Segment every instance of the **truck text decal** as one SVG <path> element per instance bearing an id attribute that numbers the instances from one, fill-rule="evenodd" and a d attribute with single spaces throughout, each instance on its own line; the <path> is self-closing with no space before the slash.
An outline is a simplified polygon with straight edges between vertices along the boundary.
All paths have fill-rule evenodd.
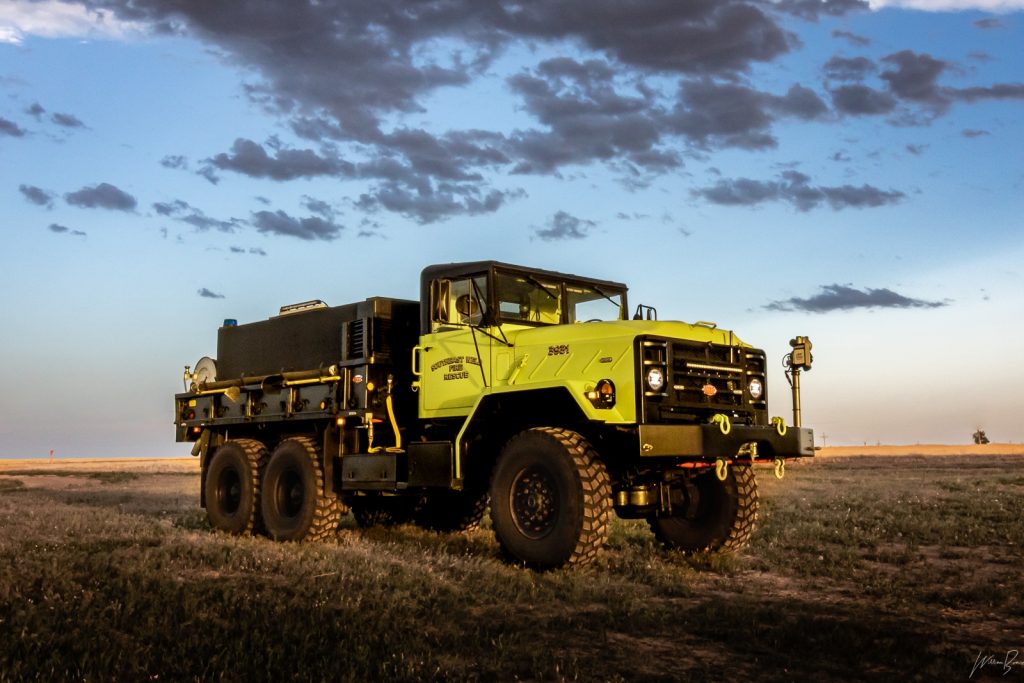
<path id="1" fill-rule="evenodd" d="M 464 368 L 464 365 L 480 365 L 479 358 L 472 356 L 451 356 L 438 361 L 431 365 L 431 371 L 435 371 L 444 368 L 445 372 L 442 379 L 446 381 L 465 379 L 469 378 L 469 371 Z"/>
<path id="2" fill-rule="evenodd" d="M 560 345 L 548 346 L 548 356 L 565 355 L 569 353 L 569 346 L 565 344 Z"/>

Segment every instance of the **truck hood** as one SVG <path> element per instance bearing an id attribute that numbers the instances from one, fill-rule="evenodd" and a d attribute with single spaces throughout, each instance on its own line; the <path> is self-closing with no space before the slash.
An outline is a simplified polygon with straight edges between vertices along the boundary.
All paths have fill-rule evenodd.
<path id="1" fill-rule="evenodd" d="M 727 345 L 750 347 L 736 336 L 732 331 L 678 321 L 627 320 L 532 327 L 515 326 L 507 324 L 502 328 L 511 343 L 518 345 L 528 345 L 559 344 L 585 336 L 588 341 L 620 339 L 631 339 L 641 336 L 653 336 Z"/>

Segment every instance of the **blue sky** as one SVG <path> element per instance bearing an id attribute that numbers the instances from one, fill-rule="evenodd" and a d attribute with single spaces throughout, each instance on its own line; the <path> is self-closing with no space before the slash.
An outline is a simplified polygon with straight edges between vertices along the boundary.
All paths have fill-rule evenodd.
<path id="1" fill-rule="evenodd" d="M 1024 122 L 1024 3 L 959 0 L 868 5 L 858 0 L 733 0 L 718 2 L 571 0 L 533 5 L 462 0 L 362 3 L 97 1 L 9 0 L 0 5 L 0 197 L 3 203 L 0 350 L 6 362 L 7 390 L 0 394 L 0 457 L 182 455 L 189 449 L 173 443 L 171 403 L 185 365 L 213 352 L 222 319 L 257 320 L 284 304 L 318 297 L 335 305 L 376 295 L 416 298 L 419 269 L 431 263 L 490 258 L 628 282 L 632 302 L 656 305 L 662 318 L 717 321 L 781 362 L 770 380 L 772 413 L 790 416 L 781 358 L 795 333 L 812 337 L 816 365 L 804 378 L 805 419 L 829 444 L 963 442 L 980 426 L 996 441 L 1021 441 L 1024 377 Z"/>

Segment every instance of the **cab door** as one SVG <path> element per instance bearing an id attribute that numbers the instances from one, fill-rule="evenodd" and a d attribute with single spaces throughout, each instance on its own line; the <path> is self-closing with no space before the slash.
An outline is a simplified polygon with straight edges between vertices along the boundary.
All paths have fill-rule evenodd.
<path id="1" fill-rule="evenodd" d="M 420 373 L 419 405 L 422 418 L 466 415 L 484 390 L 490 384 L 491 370 L 491 338 L 481 330 L 481 326 L 487 318 L 486 276 L 480 276 L 438 281 L 431 288 L 431 300 L 432 333 L 421 336 L 418 365 Z"/>

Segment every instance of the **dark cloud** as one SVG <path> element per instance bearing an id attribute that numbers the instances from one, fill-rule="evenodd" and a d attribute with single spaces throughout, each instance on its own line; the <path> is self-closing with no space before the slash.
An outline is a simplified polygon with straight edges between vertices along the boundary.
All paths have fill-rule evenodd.
<path id="1" fill-rule="evenodd" d="M 909 143 L 905 145 L 905 149 L 911 154 L 918 156 L 924 153 L 924 152 L 928 147 L 928 145 L 920 144 L 915 144 Z"/>
<path id="2" fill-rule="evenodd" d="M 491 190 L 485 194 L 475 185 L 441 184 L 436 188 L 427 186 L 415 189 L 393 182 L 384 182 L 372 192 L 361 195 L 356 204 L 359 209 L 372 212 L 382 209 L 403 215 L 424 224 L 433 222 L 456 215 L 476 215 L 495 212 L 509 200 L 523 196 L 522 191 L 507 191 Z"/>
<path id="3" fill-rule="evenodd" d="M 827 78 L 844 81 L 858 81 L 862 80 L 876 69 L 874 62 L 864 57 L 846 58 L 834 56 L 822 67 Z"/>
<path id="4" fill-rule="evenodd" d="M 535 230 L 535 235 L 544 241 L 557 241 L 579 239 L 585 238 L 589 230 L 597 225 L 594 221 L 579 218 L 571 215 L 564 211 L 557 211 L 549 220 L 546 228 Z"/>
<path id="5" fill-rule="evenodd" d="M 282 181 L 323 176 L 354 175 L 354 166 L 332 155 L 323 156 L 310 149 L 288 149 L 275 144 L 271 144 L 274 154 L 269 154 L 263 146 L 251 140 L 239 138 L 234 142 L 230 153 L 221 153 L 207 160 L 208 164 L 218 170 L 227 170 L 258 178 L 267 178 Z"/>
<path id="6" fill-rule="evenodd" d="M 852 45 L 859 47 L 867 46 L 871 44 L 871 40 L 868 38 L 848 31 L 836 29 L 838 30 L 833 30 L 831 35 L 836 38 L 844 39 Z"/>
<path id="7" fill-rule="evenodd" d="M 335 219 L 336 211 L 332 206 L 326 202 L 307 195 L 302 196 L 302 206 L 311 212 L 324 218 L 331 220 Z"/>
<path id="8" fill-rule="evenodd" d="M 31 105 L 24 111 L 38 120 L 40 120 L 42 115 L 46 112 L 46 109 L 41 106 L 38 102 Z"/>
<path id="9" fill-rule="evenodd" d="M 19 186 L 19 190 L 27 200 L 34 204 L 48 208 L 52 208 L 53 204 L 54 194 L 36 186 L 23 184 Z"/>
<path id="10" fill-rule="evenodd" d="M 64 199 L 68 204 L 85 208 L 102 208 L 114 210 L 131 211 L 137 207 L 137 201 L 134 197 L 115 186 L 107 183 L 101 183 L 94 186 L 83 188 L 75 192 L 65 194 Z"/>
<path id="11" fill-rule="evenodd" d="M 953 90 L 949 91 L 950 96 L 955 99 L 968 102 L 991 99 L 1001 100 L 1008 99 L 1024 99 L 1024 83 L 1015 83 L 1013 84 L 997 84 L 992 86 L 982 87 L 972 87 Z"/>
<path id="12" fill-rule="evenodd" d="M 979 19 L 972 22 L 972 25 L 980 29 L 987 30 L 1005 28 L 1005 25 L 1001 19 L 994 17 L 988 17 Z"/>
<path id="13" fill-rule="evenodd" d="M 267 253 L 261 248 L 258 247 L 248 248 L 248 253 L 254 255 L 263 256 L 267 256 Z"/>
<path id="14" fill-rule="evenodd" d="M 201 231 L 205 231 L 213 229 L 223 232 L 233 232 L 242 222 L 237 219 L 223 220 L 215 219 L 208 216 L 201 210 L 182 200 L 175 200 L 170 202 L 158 202 L 151 205 L 158 215 L 173 218 L 184 223 L 191 225 Z"/>
<path id="15" fill-rule="evenodd" d="M 974 138 L 991 135 L 989 131 L 977 129 L 965 129 L 961 131 L 961 135 L 966 138 Z"/>
<path id="16" fill-rule="evenodd" d="M 178 170 L 184 170 L 188 168 L 188 161 L 186 157 L 182 155 L 167 155 L 160 160 L 160 165 L 166 168 Z"/>
<path id="17" fill-rule="evenodd" d="M 83 122 L 73 115 L 65 113 L 54 113 L 51 117 L 52 122 L 59 126 L 69 128 L 83 128 L 86 126 Z"/>
<path id="18" fill-rule="evenodd" d="M 874 115 L 892 112 L 897 106 L 897 100 L 888 93 L 878 91 L 861 84 L 841 86 L 830 91 L 833 105 L 840 113 L 852 115 Z"/>
<path id="19" fill-rule="evenodd" d="M 234 246 L 229 247 L 229 249 L 231 253 L 243 254 L 247 253 L 246 252 L 245 248 Z"/>
<path id="20" fill-rule="evenodd" d="M 876 207 L 897 203 L 906 197 L 904 193 L 893 190 L 885 191 L 870 185 L 854 186 L 850 185 L 828 186 L 811 185 L 809 176 L 792 170 L 782 172 L 776 180 L 762 181 L 745 178 L 719 180 L 713 186 L 691 189 L 691 194 L 715 204 L 729 206 L 753 206 L 772 201 L 782 201 L 790 204 L 799 211 L 805 212 L 827 203 L 833 210 Z"/>
<path id="21" fill-rule="evenodd" d="M 196 291 L 198 295 L 203 298 L 220 299 L 224 299 L 225 295 L 218 293 L 212 291 L 207 288 L 203 287 Z"/>
<path id="22" fill-rule="evenodd" d="M 881 79 L 886 81 L 891 92 L 902 99 L 916 101 L 943 110 L 950 102 L 937 83 L 939 76 L 949 67 L 949 63 L 935 58 L 930 55 L 909 50 L 904 50 L 885 57 L 881 60 L 893 67 L 881 73 Z"/>
<path id="23" fill-rule="evenodd" d="M 323 240 L 328 241 L 336 239 L 344 229 L 341 225 L 337 224 L 318 216 L 313 216 L 302 218 L 295 218 L 280 210 L 275 212 L 267 211 L 253 212 L 251 223 L 259 232 L 263 233 L 295 237 L 305 240 Z"/>
<path id="24" fill-rule="evenodd" d="M 212 156 L 197 172 L 215 184 L 224 171 L 277 180 L 328 176 L 377 182 L 365 195 L 364 204 L 411 215 L 421 222 L 494 209 L 516 193 L 488 187 L 482 172 L 501 168 L 522 173 L 553 173 L 564 165 L 606 162 L 634 183 L 680 165 L 679 152 L 661 138 L 669 127 L 657 97 L 642 83 L 647 76 L 662 74 L 733 79 L 757 62 L 768 62 L 789 51 L 799 40 L 782 28 L 774 7 L 741 0 L 689 3 L 643 0 L 624 4 L 616 0 L 566 0 L 556 3 L 513 3 L 460 0 L 294 3 L 267 3 L 244 0 L 231 4 L 150 0 L 89 0 L 90 7 L 109 9 L 122 19 L 150 24 L 156 32 L 192 35 L 213 45 L 257 75 L 245 90 L 253 102 L 289 121 L 298 135 L 321 144 L 318 149 L 290 149 L 239 138 L 230 151 Z M 525 41 L 586 51 L 587 60 L 550 60 L 511 84 L 542 127 L 520 130 L 510 137 L 489 131 L 459 130 L 438 133 L 386 126 L 397 115 L 422 111 L 423 101 L 439 88 L 464 85 L 480 75 L 507 46 Z M 766 95 L 758 105 L 772 116 L 818 116 L 825 108 L 816 94 L 798 87 L 780 98 Z M 850 0 L 791 0 L 782 10 L 807 16 L 834 15 L 864 4 Z M 763 122 L 757 128 L 714 138 L 698 132 L 702 145 L 717 142 L 754 149 L 774 144 Z M 342 153 L 326 142 L 351 144 L 353 153 Z M 613 84 L 611 72 L 634 85 Z"/>
<path id="25" fill-rule="evenodd" d="M 2 117 L 0 117 L 0 135 L 5 135 L 13 137 L 23 137 L 26 133 L 26 131 L 13 122 Z"/>
<path id="26" fill-rule="evenodd" d="M 777 9 L 800 17 L 808 20 L 815 21 L 821 16 L 841 16 L 854 11 L 866 11 L 870 9 L 869 3 L 865 0 L 778 0 L 773 4 Z"/>
<path id="27" fill-rule="evenodd" d="M 789 299 L 772 302 L 763 307 L 768 310 L 783 311 L 804 311 L 816 313 L 822 313 L 839 310 L 886 308 L 936 308 L 946 306 L 948 302 L 929 301 L 910 298 L 885 288 L 879 289 L 866 288 L 861 290 L 845 285 L 822 285 L 820 293 L 807 298 L 793 297 Z"/>
<path id="28" fill-rule="evenodd" d="M 73 230 L 65 226 L 54 223 L 48 226 L 48 229 L 53 232 L 59 234 L 66 234 L 72 236 L 80 236 L 84 237 L 88 234 L 79 230 Z"/>
<path id="29" fill-rule="evenodd" d="M 706 146 L 711 142 L 716 146 L 750 149 L 763 149 L 773 147 L 778 143 L 769 131 L 776 116 L 786 116 L 809 120 L 823 117 L 829 110 L 814 92 L 796 84 L 783 96 L 768 94 L 740 84 L 730 83 L 718 83 L 707 80 L 684 82 L 681 87 L 679 103 L 667 120 L 674 130 L 699 145 Z"/>

